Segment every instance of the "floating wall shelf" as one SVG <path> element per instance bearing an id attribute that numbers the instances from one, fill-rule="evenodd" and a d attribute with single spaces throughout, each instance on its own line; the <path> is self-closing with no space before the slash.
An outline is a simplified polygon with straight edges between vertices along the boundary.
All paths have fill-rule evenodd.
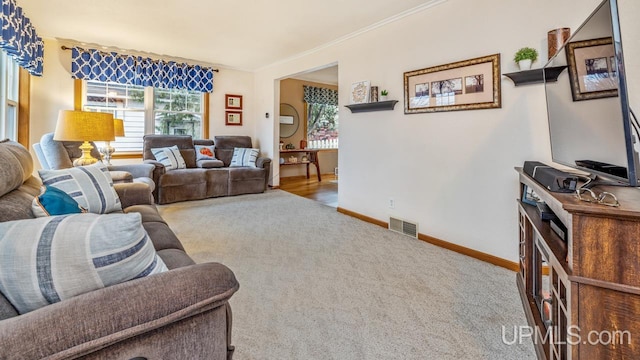
<path id="1" fill-rule="evenodd" d="M 542 83 L 546 76 L 548 82 L 556 82 L 558 77 L 567 66 L 558 66 L 556 67 L 552 67 L 544 68 L 545 72 L 545 75 L 543 78 L 543 68 L 522 71 L 518 72 L 510 73 L 502 74 L 508 77 L 514 82 L 515 86 L 538 83 Z"/>
<path id="2" fill-rule="evenodd" d="M 369 103 L 358 104 L 346 105 L 346 107 L 350 109 L 352 113 L 378 111 L 393 110 L 397 102 L 399 101 L 395 100 L 390 100 L 388 101 L 384 101 Z"/>

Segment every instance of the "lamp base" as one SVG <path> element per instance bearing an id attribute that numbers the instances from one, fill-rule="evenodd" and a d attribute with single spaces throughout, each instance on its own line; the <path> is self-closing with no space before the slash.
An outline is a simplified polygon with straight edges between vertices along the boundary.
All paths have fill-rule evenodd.
<path id="1" fill-rule="evenodd" d="M 98 150 L 100 151 L 100 152 L 103 156 L 104 161 L 106 161 L 106 164 L 110 166 L 111 164 L 110 160 L 111 160 L 112 155 L 115 151 L 115 148 L 111 146 L 109 141 L 106 141 L 106 145 Z"/>
<path id="2" fill-rule="evenodd" d="M 84 141 L 82 145 L 78 148 L 83 151 L 82 152 L 82 156 L 79 158 L 73 161 L 73 165 L 76 166 L 84 166 L 93 164 L 97 162 L 98 160 L 93 157 L 92 157 L 90 153 L 93 148 L 93 147 L 88 141 Z"/>

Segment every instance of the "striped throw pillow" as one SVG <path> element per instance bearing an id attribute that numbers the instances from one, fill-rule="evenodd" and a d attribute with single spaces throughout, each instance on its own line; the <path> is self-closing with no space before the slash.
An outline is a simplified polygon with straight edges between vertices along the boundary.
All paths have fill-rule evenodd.
<path id="1" fill-rule="evenodd" d="M 258 156 L 259 150 L 251 148 L 234 148 L 234 151 L 230 165 L 230 167 L 245 167 L 247 166 L 256 168 L 256 161 Z"/>
<path id="2" fill-rule="evenodd" d="M 154 156 L 156 160 L 164 165 L 166 170 L 181 169 L 186 168 L 186 164 L 177 146 L 175 144 L 174 146 L 162 148 L 152 148 L 151 151 Z"/>
<path id="3" fill-rule="evenodd" d="M 156 253 L 154 247 L 141 223 L 141 215 L 137 213 L 100 215 L 87 213 L 20 220 L 0 223 L 0 290 L 21 314 L 85 293 L 134 279 L 166 271 L 166 266 Z"/>
<path id="4" fill-rule="evenodd" d="M 113 181 L 107 168 L 103 163 L 99 162 L 96 164 L 65 169 L 53 170 L 39 170 L 39 175 L 42 180 L 44 185 L 54 187 L 63 191 L 72 197 L 79 205 L 90 213 L 103 214 L 118 211 L 122 211 L 120 200 L 113 186 Z"/>

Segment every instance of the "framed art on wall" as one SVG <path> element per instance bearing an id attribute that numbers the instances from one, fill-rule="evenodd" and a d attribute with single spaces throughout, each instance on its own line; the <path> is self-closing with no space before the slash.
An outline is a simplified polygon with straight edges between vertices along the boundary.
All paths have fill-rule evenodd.
<path id="1" fill-rule="evenodd" d="M 225 99 L 226 109 L 239 109 L 241 110 L 243 106 L 242 101 L 242 95 L 239 95 L 225 94 Z"/>
<path id="2" fill-rule="evenodd" d="M 242 126 L 242 112 L 238 111 L 226 111 L 226 117 L 225 125 L 231 125 Z"/>
<path id="3" fill-rule="evenodd" d="M 404 102 L 405 114 L 461 110 L 501 108 L 500 71 L 500 54 L 486 56 L 412 71 L 404 72 Z"/>
<path id="4" fill-rule="evenodd" d="M 370 81 L 361 81 L 352 84 L 351 88 L 350 97 L 350 104 L 357 104 L 368 103 L 370 98 Z"/>
<path id="5" fill-rule="evenodd" d="M 566 53 L 572 94 L 574 101 L 586 100 L 618 96 L 618 86 L 617 69 L 612 41 L 610 37 L 590 40 L 572 42 L 568 44 Z"/>

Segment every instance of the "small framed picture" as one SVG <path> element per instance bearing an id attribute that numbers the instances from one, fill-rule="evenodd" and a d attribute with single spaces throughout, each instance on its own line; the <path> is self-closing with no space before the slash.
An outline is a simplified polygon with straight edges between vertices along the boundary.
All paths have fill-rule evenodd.
<path id="1" fill-rule="evenodd" d="M 540 200 L 540 199 L 533 189 L 532 189 L 526 185 L 522 185 L 524 186 L 522 197 L 522 201 L 523 203 L 535 206 Z"/>
<path id="2" fill-rule="evenodd" d="M 350 104 L 357 104 L 368 103 L 370 99 L 370 81 L 361 81 L 352 84 L 351 88 L 350 99 Z"/>
<path id="3" fill-rule="evenodd" d="M 226 93 L 225 98 L 226 109 L 239 109 L 241 110 L 243 106 L 242 101 L 242 95 L 235 95 L 227 94 Z"/>
<path id="4" fill-rule="evenodd" d="M 238 111 L 226 111 L 226 118 L 225 125 L 229 125 L 242 126 L 242 112 Z"/>

